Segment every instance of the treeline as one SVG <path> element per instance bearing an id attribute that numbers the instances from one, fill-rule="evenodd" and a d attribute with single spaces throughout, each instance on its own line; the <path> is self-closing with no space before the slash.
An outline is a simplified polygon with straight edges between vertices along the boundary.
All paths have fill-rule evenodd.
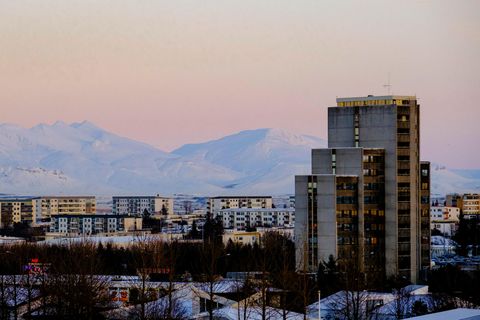
<path id="1" fill-rule="evenodd" d="M 22 272 L 25 265 L 32 259 L 37 259 L 42 262 L 49 263 L 54 267 L 66 261 L 81 265 L 84 260 L 94 260 L 98 274 L 113 275 L 137 275 L 139 256 L 151 256 L 160 255 L 157 262 L 151 261 L 152 266 L 161 268 L 173 250 L 175 254 L 175 269 L 178 276 L 188 273 L 194 277 L 203 273 L 202 261 L 209 250 L 214 246 L 218 260 L 217 273 L 225 276 L 227 271 L 238 272 L 258 271 L 267 266 L 272 273 L 279 272 L 280 268 L 295 271 L 294 244 L 290 239 L 274 233 L 267 233 L 262 240 L 262 245 L 242 245 L 231 242 L 224 246 L 221 242 L 160 242 L 148 237 L 139 237 L 137 243 L 127 248 L 117 247 L 109 243 L 96 245 L 86 240 L 80 243 L 66 241 L 60 245 L 56 244 L 46 244 L 24 243 L 5 246 L 0 246 L 0 258 L 4 263 L 0 264 L 0 270 L 5 274 L 18 274 Z M 77 249 L 85 247 L 89 250 L 88 254 L 78 254 Z M 153 242 L 155 246 L 155 253 L 151 247 Z"/>
<path id="2" fill-rule="evenodd" d="M 179 281 L 195 281 L 213 285 L 229 272 L 243 272 L 256 278 L 255 284 L 246 285 L 239 290 L 240 297 L 258 292 L 262 293 L 263 309 L 272 304 L 283 309 L 306 313 L 306 308 L 316 297 L 316 284 L 313 278 L 308 275 L 300 275 L 295 272 L 294 243 L 289 239 L 277 233 L 267 233 L 262 239 L 262 245 L 241 245 L 230 242 L 225 246 L 221 241 L 189 242 L 160 242 L 148 237 L 139 237 L 137 242 L 127 248 L 119 248 L 111 245 L 95 244 L 87 241 L 79 243 L 65 243 L 61 245 L 40 245 L 33 243 L 25 243 L 0 246 L 0 310 L 7 310 L 7 295 L 5 289 L 15 287 L 14 297 L 20 296 L 20 292 L 16 288 L 30 288 L 29 297 L 39 296 L 44 297 L 39 310 L 42 318 L 62 318 L 89 319 L 100 317 L 101 312 L 109 309 L 108 278 L 98 275 L 126 275 L 137 276 L 144 285 L 136 289 L 133 304 L 140 306 L 138 319 L 147 319 L 145 304 L 154 299 L 147 291 L 147 282 L 154 281 L 174 282 Z M 33 281 L 29 274 L 31 265 L 37 266 L 40 271 L 33 284 L 29 284 L 25 281 Z M 273 298 L 271 288 L 281 289 L 280 294 Z M 209 306 L 209 313 L 213 315 L 213 307 Z M 4 317 L 0 313 L 0 319 L 8 318 L 8 314 Z"/>
<path id="3" fill-rule="evenodd" d="M 381 287 L 373 286 L 355 264 L 340 268 L 333 257 L 321 264 L 316 274 L 297 273 L 295 269 L 295 244 L 288 238 L 276 233 L 267 233 L 262 239 L 262 244 L 242 245 L 229 242 L 226 246 L 220 241 L 190 242 L 160 242 L 146 236 L 140 237 L 131 247 L 125 248 L 88 242 L 51 245 L 28 243 L 0 246 L 0 319 L 6 319 L 8 288 L 19 286 L 25 289 L 22 295 L 43 297 L 35 303 L 38 311 L 46 318 L 61 318 L 92 319 L 100 316 L 101 312 L 108 310 L 111 300 L 108 294 L 109 278 L 98 275 L 124 275 L 137 276 L 144 285 L 136 289 L 135 297 L 130 303 L 140 306 L 138 319 L 147 319 L 145 304 L 153 299 L 148 293 L 147 281 L 163 281 L 168 283 L 193 281 L 202 282 L 212 291 L 215 284 L 229 272 L 242 272 L 255 277 L 256 281 L 239 288 L 238 299 L 256 293 L 261 296 L 262 307 L 273 306 L 282 310 L 307 314 L 306 307 L 318 299 L 318 289 L 324 297 L 342 290 L 346 292 L 344 300 L 359 306 L 368 298 L 363 292 L 373 289 L 391 291 L 410 284 L 401 278 L 386 279 Z M 466 273 L 456 267 L 448 267 L 430 272 L 429 285 L 436 298 L 435 310 L 442 310 L 470 303 L 480 305 L 480 296 L 477 289 L 480 284 L 480 271 Z M 40 268 L 34 284 L 30 283 L 31 265 Z M 426 312 L 425 305 L 420 305 L 417 315 Z M 345 305 L 341 310 L 352 310 L 352 305 Z M 273 292 L 268 288 L 276 288 L 276 297 L 272 296 Z M 354 292 L 363 293 L 351 299 Z M 172 319 L 171 312 L 163 319 Z M 209 306 L 209 313 L 213 315 L 213 307 Z M 163 293 L 172 295 L 173 289 Z M 14 296 L 20 296 L 20 292 L 14 291 Z"/>

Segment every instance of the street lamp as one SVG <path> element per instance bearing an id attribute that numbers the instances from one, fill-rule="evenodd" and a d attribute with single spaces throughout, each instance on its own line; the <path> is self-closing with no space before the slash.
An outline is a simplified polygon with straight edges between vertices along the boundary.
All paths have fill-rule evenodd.
<path id="1" fill-rule="evenodd" d="M 322 291 L 318 290 L 318 319 L 321 320 L 321 292 Z"/>

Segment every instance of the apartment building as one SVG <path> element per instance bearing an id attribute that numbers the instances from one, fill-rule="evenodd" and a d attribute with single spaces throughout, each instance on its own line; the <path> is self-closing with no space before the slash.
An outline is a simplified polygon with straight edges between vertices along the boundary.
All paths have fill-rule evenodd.
<path id="1" fill-rule="evenodd" d="M 159 195 L 154 196 L 113 196 L 112 213 L 115 215 L 142 215 L 146 211 L 152 215 L 170 215 L 174 214 L 173 205 L 173 198 L 163 197 Z"/>
<path id="2" fill-rule="evenodd" d="M 34 219 L 36 215 L 36 208 L 34 204 L 35 198 L 29 197 L 17 197 L 13 198 L 0 198 L 0 228 L 12 227 L 14 223 L 24 222 L 30 225 L 34 224 L 35 220 Z"/>
<path id="3" fill-rule="evenodd" d="M 462 208 L 463 202 L 462 203 L 463 197 L 463 195 L 457 194 L 449 194 L 447 195 L 446 196 L 445 205 L 448 207 L 455 207 Z"/>
<path id="4" fill-rule="evenodd" d="M 272 197 L 270 196 L 220 196 L 208 198 L 207 203 L 207 214 L 209 214 L 213 217 L 217 216 L 218 211 L 223 209 L 250 208 L 272 208 L 273 204 Z"/>
<path id="5" fill-rule="evenodd" d="M 34 199 L 34 205 L 36 208 L 36 223 L 49 222 L 53 215 L 90 215 L 96 213 L 96 200 L 95 196 L 45 196 Z"/>
<path id="6" fill-rule="evenodd" d="M 296 211 L 295 233 L 297 268 L 316 272 L 319 263 L 332 255 L 344 266 L 355 264 L 365 275 L 367 279 L 384 279 L 398 274 L 415 283 L 419 280 L 420 274 L 430 267 L 430 163 L 419 161 L 419 106 L 415 96 L 369 96 L 337 99 L 337 106 L 328 108 L 328 148 L 312 150 L 312 174 L 295 177 Z"/>
<path id="7" fill-rule="evenodd" d="M 434 206 L 430 208 L 430 218 L 432 222 L 435 221 L 451 221 L 457 223 L 459 222 L 460 212 L 460 208 L 455 207 L 439 206 Z"/>
<path id="8" fill-rule="evenodd" d="M 63 214 L 61 215 L 54 215 L 51 217 L 50 232 L 58 233 L 62 233 L 69 236 L 80 235 L 108 234 L 120 232 L 125 232 L 141 230 L 142 228 L 142 217 L 137 217 L 125 215 L 85 215 Z"/>
<path id="9" fill-rule="evenodd" d="M 218 210 L 214 218 L 222 221 L 224 229 L 230 229 L 243 230 L 248 228 L 259 227 L 269 228 L 274 227 L 282 227 L 293 228 L 295 223 L 295 209 L 291 208 L 283 208 L 279 209 L 275 208 L 231 208 L 227 209 L 222 209 Z"/>
<path id="10" fill-rule="evenodd" d="M 460 209 L 466 219 L 473 218 L 480 218 L 480 194 L 472 193 L 462 194 L 450 194 L 446 196 L 446 207 L 456 207 Z"/>
<path id="11" fill-rule="evenodd" d="M 466 218 L 480 218 L 480 194 L 476 194 L 471 193 L 467 194 L 464 194 L 462 198 L 462 206 L 461 208 L 463 213 Z"/>

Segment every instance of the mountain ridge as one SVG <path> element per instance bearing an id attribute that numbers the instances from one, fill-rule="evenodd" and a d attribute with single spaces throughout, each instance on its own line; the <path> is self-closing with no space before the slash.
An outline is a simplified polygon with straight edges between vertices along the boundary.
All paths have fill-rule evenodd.
<path id="1" fill-rule="evenodd" d="M 0 125 L 0 193 L 41 195 L 52 194 L 71 194 L 90 193 L 102 195 L 121 194 L 163 194 L 186 193 L 202 195 L 255 194 L 290 194 L 294 192 L 294 174 L 309 174 L 311 148 L 326 147 L 326 140 L 310 135 L 304 135 L 277 128 L 264 128 L 240 131 L 220 138 L 200 143 L 186 144 L 170 152 L 166 152 L 156 147 L 106 131 L 89 121 L 69 123 L 58 121 L 50 125 L 42 123 L 27 129 L 7 122 Z M 432 193 L 456 192 L 480 189 L 479 170 L 450 170 L 440 165 L 432 165 Z"/>

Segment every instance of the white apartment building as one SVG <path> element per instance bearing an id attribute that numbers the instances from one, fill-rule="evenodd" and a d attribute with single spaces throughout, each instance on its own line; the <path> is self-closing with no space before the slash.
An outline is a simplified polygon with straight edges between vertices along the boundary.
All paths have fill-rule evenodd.
<path id="1" fill-rule="evenodd" d="M 460 212 L 460 208 L 454 207 L 436 206 L 430 208 L 430 216 L 431 230 L 437 229 L 445 236 L 450 237 L 454 235 L 458 229 L 459 220 Z"/>
<path id="2" fill-rule="evenodd" d="M 250 208 L 263 208 L 265 209 L 272 208 L 273 204 L 272 197 L 270 196 L 220 196 L 208 198 L 207 203 L 207 213 L 214 217 L 216 216 L 219 210 L 225 209 Z"/>
<path id="3" fill-rule="evenodd" d="M 113 196 L 112 213 L 115 215 L 142 215 L 146 210 L 152 215 L 160 215 L 162 214 L 171 215 L 174 213 L 173 208 L 173 198 L 163 197 L 157 194 L 156 196 Z"/>
<path id="4" fill-rule="evenodd" d="M 295 209 L 291 208 L 232 208 L 228 209 L 219 209 L 214 217 L 222 222 L 225 229 L 230 229 L 243 230 L 250 227 L 263 227 L 267 228 L 278 227 L 293 228 L 295 223 Z"/>
<path id="5" fill-rule="evenodd" d="M 461 208 L 453 207 L 439 206 L 435 206 L 430 208 L 430 211 L 431 221 L 444 221 L 446 220 L 455 222 L 459 223 L 460 209 Z"/>
<path id="6" fill-rule="evenodd" d="M 55 215 L 51 217 L 50 232 L 61 233 L 72 236 L 75 235 L 82 235 L 105 234 L 121 232 L 137 231 L 142 229 L 142 218 L 122 215 Z"/>

